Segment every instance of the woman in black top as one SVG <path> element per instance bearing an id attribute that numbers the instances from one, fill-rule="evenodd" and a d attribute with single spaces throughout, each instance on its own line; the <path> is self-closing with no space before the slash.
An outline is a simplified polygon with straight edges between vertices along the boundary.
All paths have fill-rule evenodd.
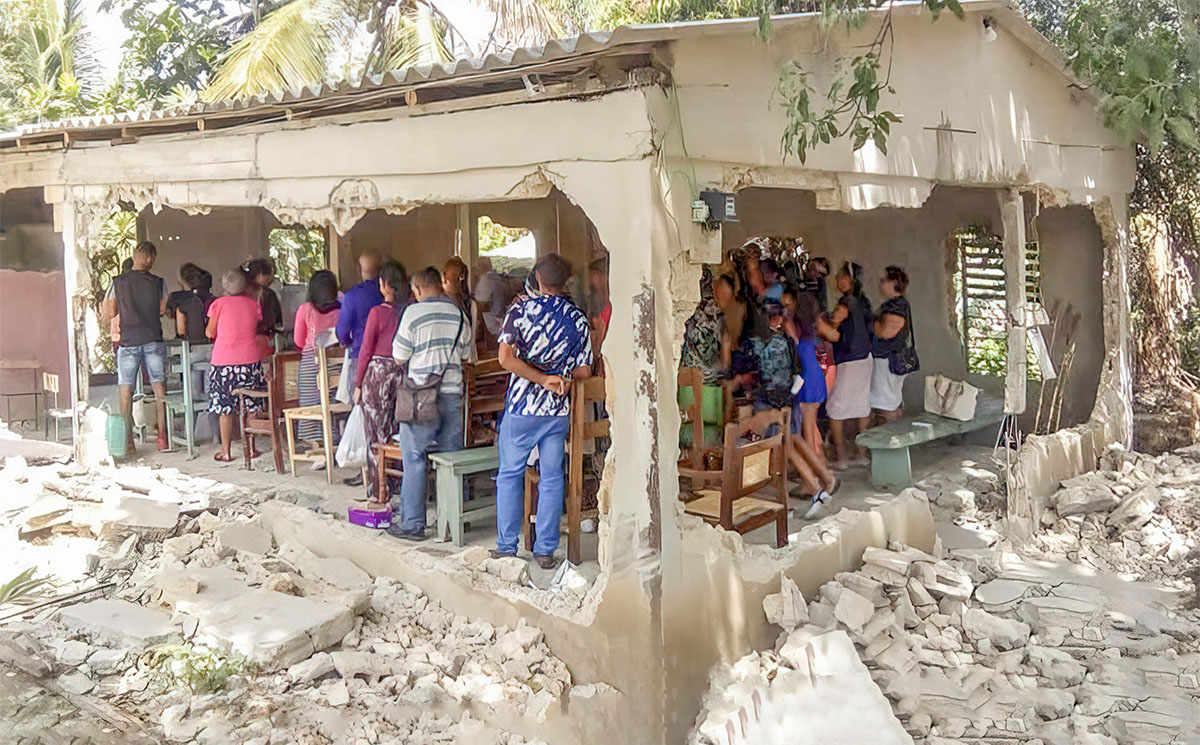
<path id="1" fill-rule="evenodd" d="M 913 344 L 910 303 L 904 294 L 909 282 L 909 277 L 903 268 L 893 265 L 887 267 L 878 284 L 884 299 L 873 325 L 874 337 L 872 353 L 874 359 L 870 393 L 870 404 L 887 422 L 894 421 L 900 417 L 903 400 L 903 384 L 911 366 L 904 354 Z M 898 375 L 897 370 L 905 370 Z"/>
<path id="2" fill-rule="evenodd" d="M 856 433 L 867 429 L 870 415 L 869 393 L 872 370 L 871 351 L 872 346 L 871 325 L 874 320 L 870 303 L 862 291 L 862 266 L 846 261 L 836 274 L 836 285 L 841 294 L 827 326 L 822 327 L 822 335 L 833 343 L 836 372 L 835 384 L 826 401 L 826 410 L 830 420 L 830 429 L 836 452 L 835 470 L 845 470 L 848 465 L 865 465 L 869 462 L 864 452 L 858 451 L 854 461 L 847 461 L 847 445 L 844 428 L 845 421 L 856 422 Z M 849 446 L 855 447 L 852 438 Z"/>

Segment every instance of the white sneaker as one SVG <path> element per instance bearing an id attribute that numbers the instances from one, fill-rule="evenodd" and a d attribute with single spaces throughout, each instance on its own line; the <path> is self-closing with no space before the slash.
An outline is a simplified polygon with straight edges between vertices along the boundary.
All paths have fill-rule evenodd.
<path id="1" fill-rule="evenodd" d="M 830 494 L 824 490 L 821 491 L 814 495 L 812 503 L 810 507 L 803 516 L 803 520 L 813 520 L 820 516 L 823 508 L 832 498 Z"/>

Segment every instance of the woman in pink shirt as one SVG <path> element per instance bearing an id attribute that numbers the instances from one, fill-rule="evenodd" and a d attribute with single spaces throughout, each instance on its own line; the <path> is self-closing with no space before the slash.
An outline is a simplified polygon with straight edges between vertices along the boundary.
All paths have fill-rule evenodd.
<path id="1" fill-rule="evenodd" d="M 303 351 L 298 371 L 297 389 L 299 406 L 315 406 L 320 404 L 320 396 L 315 351 L 315 339 L 319 332 L 336 327 L 341 305 L 338 300 L 338 284 L 336 276 L 330 270 L 320 270 L 312 275 L 308 286 L 307 301 L 297 309 L 294 325 L 294 335 L 296 346 Z M 299 421 L 296 436 L 302 441 L 302 449 L 309 449 L 323 440 L 322 423 L 313 421 Z M 331 382 L 336 386 L 336 379 Z"/>
<path id="2" fill-rule="evenodd" d="M 373 445 L 378 442 L 385 442 L 397 432 L 394 415 L 399 377 L 399 369 L 392 353 L 393 341 L 398 328 L 402 311 L 409 304 L 409 279 L 403 266 L 396 261 L 388 261 L 382 267 L 379 283 L 384 302 L 370 310 L 366 324 L 354 384 L 354 401 L 362 406 L 366 439 L 368 444 L 366 476 L 368 499 L 379 502 L 381 493 L 378 481 Z"/>
<path id="3" fill-rule="evenodd" d="M 234 413 L 239 405 L 234 391 L 240 388 L 265 389 L 266 383 L 262 373 L 255 331 L 261 319 L 261 310 L 257 301 L 246 295 L 246 278 L 240 270 L 235 269 L 225 273 L 221 280 L 227 296 L 216 299 L 209 308 L 206 335 L 213 340 L 208 386 L 210 399 L 209 410 L 219 415 L 221 443 L 221 450 L 214 455 L 215 461 L 232 462 L 231 447 Z M 248 399 L 246 405 L 256 409 L 262 407 L 257 399 Z"/>

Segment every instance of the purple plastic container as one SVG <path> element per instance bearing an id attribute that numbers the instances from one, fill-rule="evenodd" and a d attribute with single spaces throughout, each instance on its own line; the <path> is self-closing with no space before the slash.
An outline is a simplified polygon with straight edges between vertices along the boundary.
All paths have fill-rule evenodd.
<path id="1" fill-rule="evenodd" d="M 348 519 L 350 523 L 376 530 L 384 530 L 390 527 L 392 512 L 389 505 L 362 502 L 348 508 Z"/>

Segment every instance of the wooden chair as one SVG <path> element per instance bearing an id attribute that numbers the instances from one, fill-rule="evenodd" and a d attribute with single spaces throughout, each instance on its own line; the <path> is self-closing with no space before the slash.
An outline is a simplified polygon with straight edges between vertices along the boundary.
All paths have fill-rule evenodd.
<path id="1" fill-rule="evenodd" d="M 59 408 L 58 397 L 60 390 L 59 375 L 43 371 L 42 376 L 43 409 L 46 438 L 49 437 L 50 421 L 54 420 L 55 432 L 55 442 L 60 442 L 60 424 L 61 420 L 73 421 L 73 413 L 70 408 L 64 409 Z"/>
<path id="2" fill-rule="evenodd" d="M 253 470 L 253 456 L 256 436 L 270 436 L 276 470 L 280 474 L 284 474 L 283 410 L 298 406 L 298 371 L 301 355 L 298 350 L 277 353 L 263 362 L 263 370 L 267 385 L 266 390 L 238 389 L 234 392 L 240 403 L 240 424 L 243 437 L 243 454 L 247 470 Z M 262 401 L 261 410 L 251 412 L 247 399 Z"/>
<path id="3" fill-rule="evenodd" d="M 336 449 L 333 437 L 333 420 L 335 416 L 347 414 L 352 410 L 350 406 L 332 400 L 331 386 L 336 385 L 336 379 L 330 375 L 329 361 L 344 359 L 345 350 L 340 347 L 327 347 L 318 340 L 315 351 L 320 401 L 318 405 L 291 408 L 283 410 L 291 473 L 295 477 L 297 460 L 314 462 L 323 459 L 328 483 L 332 486 L 333 480 L 332 472 L 335 466 L 333 458 Z M 294 429 L 296 421 L 316 421 L 322 424 L 322 446 L 301 454 L 296 454 Z M 342 366 L 338 372 L 339 376 L 346 369 Z"/>
<path id="4" fill-rule="evenodd" d="M 510 373 L 500 365 L 498 358 L 492 358 L 464 365 L 465 394 L 463 399 L 464 403 L 464 429 L 467 448 L 482 444 L 492 444 L 476 442 L 473 429 L 473 417 L 498 416 L 504 409 L 506 392 Z"/>
<path id="5" fill-rule="evenodd" d="M 786 449 L 789 445 L 790 410 L 780 409 L 759 412 L 743 421 L 727 424 L 725 428 L 723 468 L 720 472 L 680 467 L 679 474 L 694 484 L 719 484 L 719 489 L 701 488 L 693 490 L 694 498 L 685 504 L 685 512 L 700 517 L 711 524 L 743 534 L 775 521 L 776 527 L 776 548 L 787 546 L 787 466 Z M 774 434 L 766 436 L 772 426 L 779 428 Z M 762 439 L 754 440 L 745 437 L 752 433 Z M 764 491 L 768 486 L 773 495 Z"/>
<path id="6" fill-rule="evenodd" d="M 573 381 L 571 388 L 570 420 L 567 441 L 567 453 L 568 461 L 566 477 L 564 515 L 567 525 L 567 559 L 577 566 L 580 562 L 580 531 L 584 482 L 584 462 L 586 446 L 590 443 L 594 446 L 596 439 L 610 435 L 611 422 L 607 419 L 587 420 L 587 412 L 596 402 L 603 403 L 606 397 L 605 378 L 594 377 L 586 379 Z M 529 467 L 526 472 L 525 485 L 525 528 L 526 548 L 532 551 L 536 535 L 535 522 L 537 510 L 537 489 L 539 478 L 537 470 Z"/>

